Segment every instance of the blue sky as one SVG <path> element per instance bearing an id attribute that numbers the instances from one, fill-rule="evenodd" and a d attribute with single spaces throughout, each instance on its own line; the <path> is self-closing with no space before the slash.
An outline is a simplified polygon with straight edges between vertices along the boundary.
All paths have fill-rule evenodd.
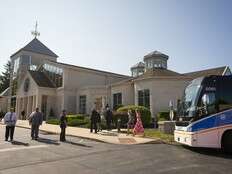
<path id="1" fill-rule="evenodd" d="M 232 11 L 232 1 L 226 0 L 136 0 L 53 0 L 47 0 L 33 1 L 29 0 L 13 1 L 10 0 L 6 1 L 0 0 L 0 71 L 3 71 L 3 66 L 14 52 L 24 46 L 34 38 L 30 33 L 33 30 L 36 20 L 38 20 L 38 29 L 41 34 L 39 39 L 59 56 L 58 61 L 66 63 L 125 74 L 130 74 L 130 67 L 143 59 L 143 56 L 152 51 L 157 50 L 169 55 L 168 68 L 178 72 L 187 72 L 227 65 L 232 67 Z"/>

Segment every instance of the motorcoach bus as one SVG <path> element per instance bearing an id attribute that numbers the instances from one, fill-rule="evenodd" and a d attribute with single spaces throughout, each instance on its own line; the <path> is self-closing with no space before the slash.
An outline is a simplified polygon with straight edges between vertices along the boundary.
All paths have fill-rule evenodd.
<path id="1" fill-rule="evenodd" d="M 195 79 L 188 85 L 184 91 L 183 98 L 179 103 L 177 107 L 177 111 L 178 119 L 176 123 L 174 135 L 175 141 L 189 146 L 198 147 L 221 148 L 227 152 L 232 153 L 232 76 L 208 76 Z"/>

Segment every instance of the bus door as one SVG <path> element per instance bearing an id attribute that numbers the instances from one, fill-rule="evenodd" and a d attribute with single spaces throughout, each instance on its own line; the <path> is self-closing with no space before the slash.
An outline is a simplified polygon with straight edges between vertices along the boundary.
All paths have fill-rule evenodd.
<path id="1" fill-rule="evenodd" d="M 216 95 L 215 91 L 205 91 L 203 95 L 201 95 L 199 106 L 200 110 L 199 117 L 199 122 L 201 122 L 199 129 L 197 133 L 197 138 L 198 146 L 205 147 L 217 147 L 218 141 L 218 136 L 217 119 L 215 115 L 217 111 L 216 102 Z"/>

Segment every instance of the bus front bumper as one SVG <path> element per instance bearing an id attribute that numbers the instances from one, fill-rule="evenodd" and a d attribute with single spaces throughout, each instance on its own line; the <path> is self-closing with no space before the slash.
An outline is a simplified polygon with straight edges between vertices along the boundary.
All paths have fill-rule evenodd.
<path id="1" fill-rule="evenodd" d="M 197 139 L 196 137 L 197 135 L 191 132 L 183 131 L 175 130 L 174 133 L 174 138 L 176 142 L 190 146 L 195 147 L 197 147 Z"/>

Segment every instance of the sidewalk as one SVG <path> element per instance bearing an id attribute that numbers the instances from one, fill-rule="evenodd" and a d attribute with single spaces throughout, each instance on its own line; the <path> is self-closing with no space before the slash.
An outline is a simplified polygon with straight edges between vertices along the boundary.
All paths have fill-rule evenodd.
<path id="1" fill-rule="evenodd" d="M 66 135 L 74 136 L 82 138 L 89 139 L 102 142 L 114 144 L 141 144 L 155 142 L 159 141 L 158 139 L 154 139 L 138 137 L 134 137 L 130 135 L 127 136 L 126 134 L 118 133 L 114 131 L 109 131 L 111 132 L 105 131 L 96 134 L 94 133 L 90 133 L 89 129 L 83 128 L 71 127 L 67 127 L 66 131 Z M 60 129 L 59 125 L 46 124 L 45 121 L 41 127 L 40 125 L 40 130 L 51 133 L 59 134 L 60 133 Z M 18 120 L 16 126 L 19 127 L 26 128 L 30 128 L 30 126 L 27 120 Z"/>

